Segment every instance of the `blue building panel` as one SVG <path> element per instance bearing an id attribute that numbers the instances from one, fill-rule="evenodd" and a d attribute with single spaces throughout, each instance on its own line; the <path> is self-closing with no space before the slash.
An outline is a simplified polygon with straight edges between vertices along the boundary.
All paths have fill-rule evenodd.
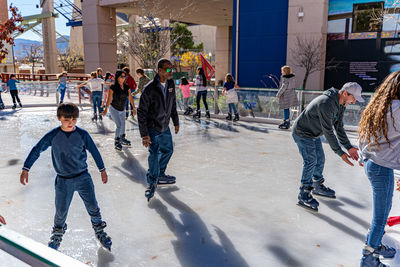
<path id="1" fill-rule="evenodd" d="M 233 73 L 235 73 L 236 45 L 238 45 L 238 70 L 237 79 L 240 86 L 245 87 L 265 87 L 265 84 L 272 86 L 272 82 L 265 78 L 266 75 L 271 74 L 280 75 L 280 69 L 286 62 L 287 38 L 288 0 L 273 1 L 271 0 L 253 0 L 247 1 L 241 0 L 239 6 L 239 33 L 238 44 L 236 44 L 236 10 L 237 0 L 234 3 L 232 50 L 232 67 Z"/>

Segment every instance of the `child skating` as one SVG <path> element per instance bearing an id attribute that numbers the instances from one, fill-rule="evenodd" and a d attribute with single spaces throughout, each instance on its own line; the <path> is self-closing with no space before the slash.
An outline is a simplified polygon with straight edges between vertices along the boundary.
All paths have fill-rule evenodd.
<path id="1" fill-rule="evenodd" d="M 67 83 L 68 79 L 67 76 L 67 72 L 64 72 L 58 75 L 59 82 L 58 83 L 57 92 L 60 93 L 60 102 L 58 103 L 62 104 L 64 99 L 65 94 L 67 87 Z"/>
<path id="2" fill-rule="evenodd" d="M 7 81 L 7 85 L 9 89 L 10 93 L 12 97 L 13 105 L 12 109 L 16 109 L 16 102 L 18 102 L 20 107 L 22 108 L 22 105 L 18 95 L 18 88 L 16 87 L 16 83 L 20 83 L 16 78 L 15 74 L 11 74 L 10 77 L 11 78 Z"/>
<path id="3" fill-rule="evenodd" d="M 182 77 L 180 81 L 179 87 L 182 91 L 184 100 L 184 106 L 185 110 L 184 115 L 191 115 L 189 114 L 193 113 L 193 109 L 189 106 L 189 98 L 191 97 L 190 86 L 191 86 L 195 83 L 191 82 L 189 83 L 187 79 L 184 77 Z"/>
<path id="4" fill-rule="evenodd" d="M 228 114 L 229 115 L 225 118 L 228 120 L 232 120 L 232 113 L 233 111 L 234 115 L 233 121 L 238 121 L 239 119 L 239 115 L 236 108 L 236 104 L 238 103 L 238 96 L 236 90 L 238 87 L 233 78 L 231 74 L 228 73 L 225 78 L 225 80 L 223 92 L 223 96 L 226 95 L 226 101 L 228 104 L 229 109 Z"/>
<path id="5" fill-rule="evenodd" d="M 104 231 L 107 222 L 102 221 L 100 210 L 95 196 L 94 185 L 88 170 L 86 149 L 91 153 L 101 174 L 102 183 L 107 183 L 108 178 L 102 158 L 96 146 L 88 132 L 75 126 L 79 115 L 78 107 L 75 104 L 69 103 L 60 105 L 57 110 L 57 118 L 61 122 L 61 126 L 54 129 L 47 133 L 32 149 L 24 163 L 23 169 L 20 178 L 20 182 L 25 186 L 28 182 L 29 170 L 42 153 L 51 145 L 52 163 L 57 174 L 55 182 L 55 205 L 56 211 L 54 219 L 54 225 L 48 246 L 57 250 L 59 247 L 63 236 L 67 228 L 66 220 L 70 204 L 75 190 L 79 193 L 91 218 L 91 222 L 97 238 L 104 247 L 111 251 L 112 240 Z"/>

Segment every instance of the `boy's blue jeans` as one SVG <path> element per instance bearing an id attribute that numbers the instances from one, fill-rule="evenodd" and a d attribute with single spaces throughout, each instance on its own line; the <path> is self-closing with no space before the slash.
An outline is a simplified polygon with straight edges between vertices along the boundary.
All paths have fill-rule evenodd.
<path id="1" fill-rule="evenodd" d="M 303 168 L 301 180 L 301 184 L 305 186 L 312 186 L 313 180 L 317 182 L 323 179 L 323 175 L 322 173 L 324 168 L 325 158 L 324 152 L 322 147 L 322 143 L 320 138 L 304 138 L 300 137 L 293 133 L 292 134 L 293 138 L 297 145 L 300 153 L 303 159 Z"/>
<path id="2" fill-rule="evenodd" d="M 149 127 L 149 133 L 151 140 L 151 144 L 149 148 L 150 153 L 148 158 L 148 162 L 149 168 L 147 174 L 147 181 L 149 184 L 156 183 L 159 176 L 165 175 L 165 171 L 168 163 L 173 153 L 173 145 L 171 133 L 169 128 L 165 131 L 161 133 Z"/>
<path id="3" fill-rule="evenodd" d="M 100 115 L 102 111 L 101 105 L 102 101 L 102 92 L 100 91 L 93 91 L 92 94 L 92 100 L 93 104 L 94 114 L 96 114 L 96 113 Z M 95 111 L 98 110 L 98 112 Z"/>
<path id="4" fill-rule="evenodd" d="M 57 90 L 60 94 L 60 102 L 63 102 L 66 90 L 66 83 L 60 83 L 57 89 Z"/>
<path id="5" fill-rule="evenodd" d="M 95 196 L 95 192 L 93 182 L 90 173 L 86 172 L 75 178 L 65 179 L 57 176 L 55 182 L 55 201 L 56 213 L 54 219 L 54 226 L 58 228 L 64 227 L 70 205 L 75 191 L 77 191 L 83 201 L 87 211 L 91 218 L 92 224 L 97 226 L 102 223 L 102 220 L 99 207 Z"/>
<path id="6" fill-rule="evenodd" d="M 235 115 L 237 113 L 236 106 L 234 103 L 229 103 L 228 105 L 229 111 L 227 111 L 231 114 L 232 114 L 232 110 Z"/>
<path id="7" fill-rule="evenodd" d="M 393 169 L 387 168 L 379 165 L 375 163 L 370 160 L 366 160 L 364 163 L 364 169 L 367 176 L 370 181 L 372 187 L 373 195 L 373 216 L 369 234 L 368 237 L 367 244 L 374 249 L 378 249 L 381 243 L 382 238 L 384 233 L 384 229 L 391 209 L 394 186 L 394 173 Z"/>

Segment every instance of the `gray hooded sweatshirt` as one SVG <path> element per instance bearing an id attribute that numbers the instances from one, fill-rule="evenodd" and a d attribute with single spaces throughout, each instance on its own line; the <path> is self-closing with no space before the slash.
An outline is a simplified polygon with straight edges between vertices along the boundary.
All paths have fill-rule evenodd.
<path id="1" fill-rule="evenodd" d="M 388 127 L 387 132 L 387 136 L 390 141 L 390 146 L 383 136 L 378 140 L 381 149 L 378 148 L 376 143 L 372 137 L 371 141 L 371 150 L 367 143 L 359 141 L 359 147 L 361 152 L 362 160 L 369 159 L 375 163 L 381 166 L 389 168 L 394 169 L 400 170 L 400 153 L 399 155 L 400 147 L 400 120 L 397 119 L 400 118 L 400 100 L 393 100 L 392 105 L 392 113 L 394 120 L 394 128 L 393 125 L 393 120 L 390 114 L 390 109 L 388 110 L 387 117 L 387 123 Z"/>
<path id="2" fill-rule="evenodd" d="M 339 99 L 338 90 L 334 88 L 331 88 L 311 101 L 311 102 L 296 120 L 293 126 L 293 133 L 302 138 L 317 138 L 324 135 L 333 151 L 341 157 L 344 153 L 339 144 L 338 138 L 340 142 L 347 150 L 353 147 L 350 142 L 345 132 L 343 125 L 343 115 L 346 108 L 345 106 L 339 104 Z M 337 139 L 336 137 L 333 129 L 335 129 L 337 135 Z"/>

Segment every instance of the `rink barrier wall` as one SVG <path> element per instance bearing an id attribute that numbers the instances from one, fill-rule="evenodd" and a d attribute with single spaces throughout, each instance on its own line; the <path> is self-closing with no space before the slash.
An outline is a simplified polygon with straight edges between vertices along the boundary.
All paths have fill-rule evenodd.
<path id="1" fill-rule="evenodd" d="M 33 240 L 22 235 L 5 227 L 4 225 L 0 224 L 0 249 L 1 249 L 10 255 L 29 265 L 34 266 L 42 267 L 47 266 L 59 266 L 63 267 L 72 266 L 81 267 L 88 266 L 83 263 L 59 252 Z"/>

